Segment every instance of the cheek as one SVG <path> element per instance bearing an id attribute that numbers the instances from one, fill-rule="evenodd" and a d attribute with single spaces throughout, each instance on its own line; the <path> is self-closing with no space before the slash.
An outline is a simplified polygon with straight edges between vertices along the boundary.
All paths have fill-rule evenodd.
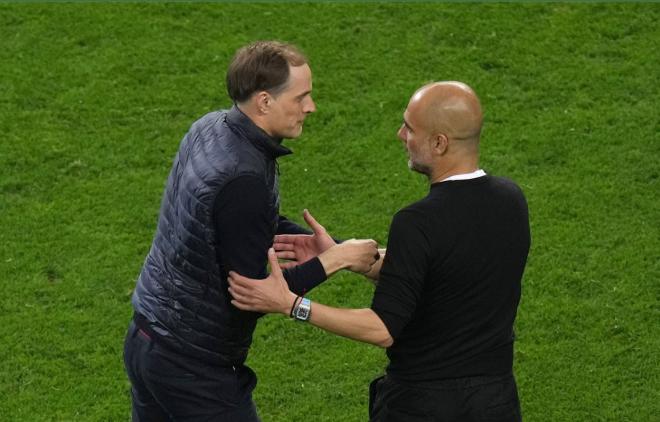
<path id="1" fill-rule="evenodd" d="M 291 106 L 284 110 L 283 117 L 287 120 L 292 121 L 297 120 L 300 113 L 299 112 L 297 107 Z"/>

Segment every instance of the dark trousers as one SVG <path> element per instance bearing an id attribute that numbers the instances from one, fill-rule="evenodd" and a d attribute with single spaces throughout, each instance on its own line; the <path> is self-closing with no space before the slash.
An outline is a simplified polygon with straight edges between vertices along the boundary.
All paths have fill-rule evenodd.
<path id="1" fill-rule="evenodd" d="M 131 322 L 125 341 L 124 352 L 124 362 L 131 385 L 132 409 L 132 420 L 137 422 L 154 421 L 206 421 L 259 422 L 251 394 L 256 382 L 256 377 L 250 369 L 244 366 L 228 367 L 212 366 L 179 354 L 162 346 L 144 331 L 138 328 Z"/>
<path id="2" fill-rule="evenodd" d="M 475 377 L 446 380 L 434 383 L 433 387 L 422 388 L 398 383 L 388 376 L 381 377 L 373 381 L 370 386 L 369 418 L 371 422 L 486 422 L 521 422 L 521 416 L 516 384 L 513 375 L 494 377 Z"/>

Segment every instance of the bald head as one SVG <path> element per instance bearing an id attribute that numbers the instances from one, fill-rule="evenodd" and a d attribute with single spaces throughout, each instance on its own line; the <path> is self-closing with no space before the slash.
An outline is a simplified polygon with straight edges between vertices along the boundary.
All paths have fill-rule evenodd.
<path id="1" fill-rule="evenodd" d="M 473 90 L 467 85 L 460 82 L 449 81 L 432 83 L 424 86 L 417 90 L 409 102 L 408 111 L 417 115 L 421 124 L 430 132 L 445 134 L 450 140 L 465 141 L 472 143 L 478 143 L 482 125 L 482 114 L 480 102 Z"/>
<path id="2" fill-rule="evenodd" d="M 403 116 L 404 121 L 398 132 L 398 137 L 405 145 L 409 159 L 408 164 L 411 169 L 427 175 L 432 182 L 454 175 L 473 172 L 478 168 L 479 156 L 479 140 L 482 124 L 482 113 L 479 101 L 473 90 L 462 82 L 436 82 L 424 86 L 417 90 L 410 100 Z"/>

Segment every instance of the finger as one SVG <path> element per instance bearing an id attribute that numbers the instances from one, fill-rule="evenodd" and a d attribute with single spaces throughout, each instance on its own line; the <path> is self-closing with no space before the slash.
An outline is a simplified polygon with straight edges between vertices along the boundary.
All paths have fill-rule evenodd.
<path id="1" fill-rule="evenodd" d="M 227 280 L 230 285 L 246 287 L 249 287 L 251 284 L 249 279 L 238 274 L 230 271 L 230 275 Z"/>
<path id="2" fill-rule="evenodd" d="M 363 274 L 368 273 L 371 269 L 371 265 L 365 265 L 358 269 L 358 272 Z"/>
<path id="3" fill-rule="evenodd" d="M 281 234 L 283 235 L 278 235 L 274 236 L 274 243 L 282 243 L 291 244 L 295 243 L 297 237 L 301 236 L 305 236 L 306 235 L 301 235 Z"/>
<path id="4" fill-rule="evenodd" d="M 230 278 L 228 278 L 227 281 L 229 284 L 228 290 L 233 294 L 240 286 L 234 279 Z"/>
<path id="5" fill-rule="evenodd" d="M 236 299 L 243 299 L 245 298 L 241 291 L 240 292 L 240 287 L 235 284 L 229 284 L 231 285 L 227 288 L 231 296 Z"/>
<path id="6" fill-rule="evenodd" d="M 268 257 L 271 268 L 271 274 L 275 276 L 277 278 L 283 278 L 282 272 L 278 261 L 277 256 L 273 248 L 269 248 L 268 253 Z"/>
<path id="7" fill-rule="evenodd" d="M 296 246 L 292 243 L 286 243 L 280 242 L 276 240 L 273 244 L 272 248 L 274 248 L 276 252 L 281 251 L 294 251 Z"/>
<path id="8" fill-rule="evenodd" d="M 228 272 L 228 279 L 230 278 L 240 283 L 247 282 L 249 282 L 251 279 L 247 277 L 241 275 L 232 270 Z"/>
<path id="9" fill-rule="evenodd" d="M 239 298 L 237 296 L 243 297 L 241 298 L 249 297 L 249 294 L 250 290 L 243 287 L 239 285 L 230 283 L 230 287 L 228 289 L 232 295 L 233 296 L 237 298 Z"/>
<path id="10" fill-rule="evenodd" d="M 325 231 L 325 228 L 320 224 L 319 224 L 316 220 L 306 208 L 303 213 L 303 217 L 305 221 L 308 225 L 313 231 L 314 233 L 323 232 Z"/>
<path id="11" fill-rule="evenodd" d="M 249 305 L 248 305 L 236 300 L 231 300 L 232 305 L 239 309 L 249 311 L 251 311 L 255 309 Z"/>
<path id="12" fill-rule="evenodd" d="M 278 258 L 279 259 L 284 259 L 289 260 L 296 259 L 297 256 L 295 252 L 287 251 L 277 251 L 276 249 L 276 255 Z"/>
<path id="13" fill-rule="evenodd" d="M 248 302 L 248 298 L 244 296 L 239 293 L 233 288 L 229 288 L 228 290 L 230 294 L 233 299 L 242 303 L 247 304 Z"/>
<path id="14" fill-rule="evenodd" d="M 280 268 L 284 270 L 284 269 L 288 269 L 294 267 L 298 265 L 298 261 L 293 260 L 295 261 L 284 262 L 280 263 Z"/>

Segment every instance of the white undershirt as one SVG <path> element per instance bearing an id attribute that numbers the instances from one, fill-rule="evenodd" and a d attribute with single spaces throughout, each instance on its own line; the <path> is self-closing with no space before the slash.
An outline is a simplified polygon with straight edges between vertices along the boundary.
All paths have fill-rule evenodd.
<path id="1" fill-rule="evenodd" d="M 487 174 L 481 169 L 479 169 L 473 172 L 454 175 L 444 179 L 439 182 L 441 182 L 457 180 L 465 180 L 472 179 L 484 176 Z"/>

